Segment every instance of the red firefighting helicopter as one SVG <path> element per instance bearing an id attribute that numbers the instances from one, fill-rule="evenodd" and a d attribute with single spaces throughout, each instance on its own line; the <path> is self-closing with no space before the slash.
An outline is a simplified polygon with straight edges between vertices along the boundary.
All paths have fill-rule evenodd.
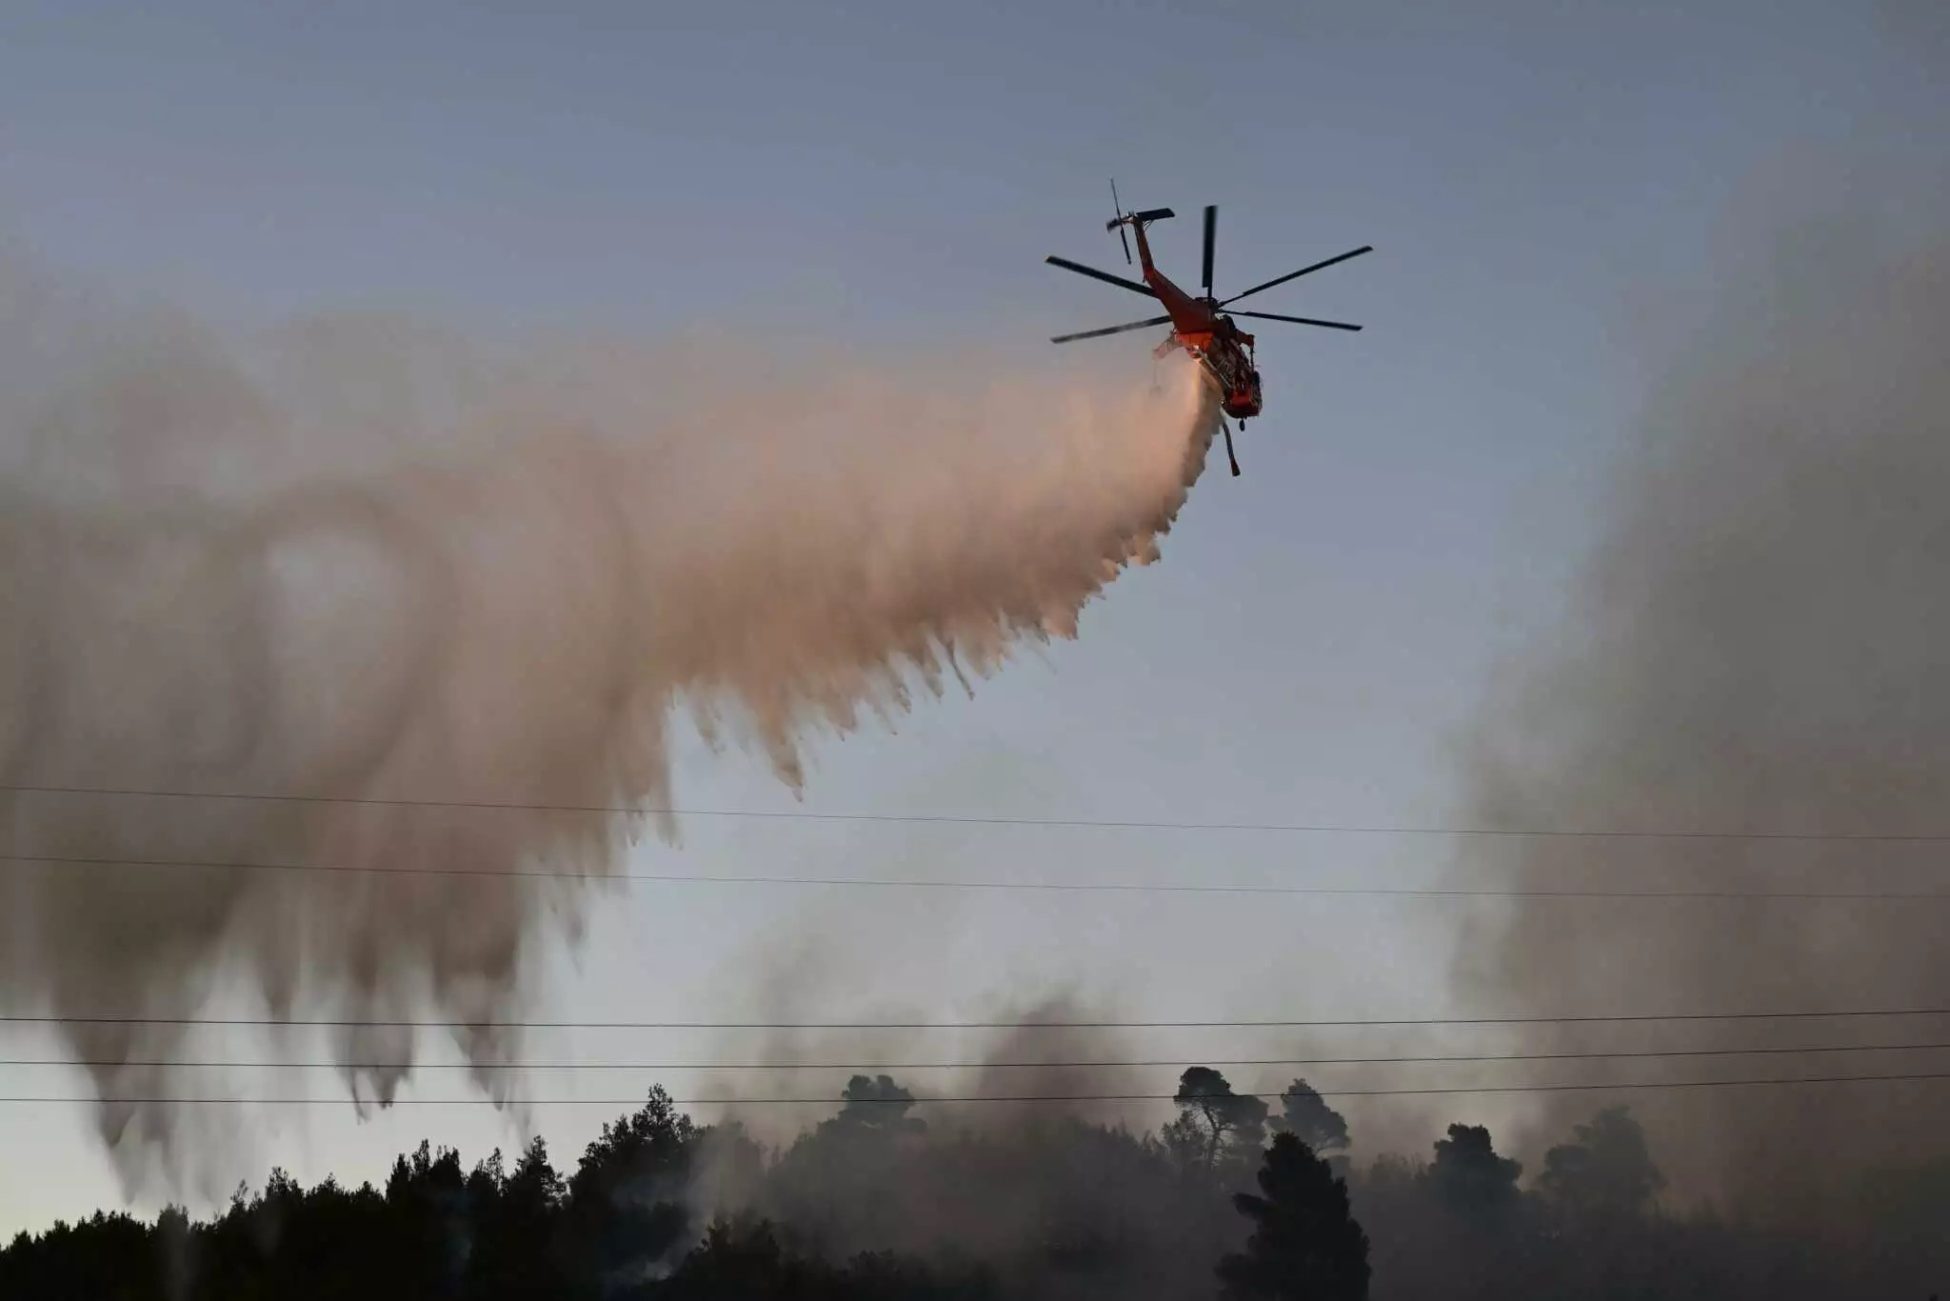
<path id="1" fill-rule="evenodd" d="M 1222 311 L 1230 303 L 1369 252 L 1373 246 L 1363 246 L 1255 286 L 1219 301 L 1212 291 L 1216 206 L 1205 207 L 1202 273 L 1204 293 L 1196 298 L 1187 294 L 1155 268 L 1145 232 L 1149 223 L 1176 215 L 1168 208 L 1125 213 L 1112 182 L 1115 217 L 1105 227 L 1117 230 L 1129 265 L 1132 257 L 1123 230 L 1128 226 L 1136 238 L 1143 284 L 1056 256 L 1046 257 L 1047 263 L 1160 300 L 1169 314 L 1151 319 L 1053 337 L 1053 344 L 1100 337 L 1170 323 L 1173 332 L 1153 350 L 1159 359 L 1179 347 L 1200 363 L 1218 390 L 1222 411 L 1237 419 L 1243 432 L 1246 419 L 1259 414 L 1262 407 L 1261 383 L 1254 356 L 1254 337 L 1237 328 L 1232 316 L 1297 323 L 1354 332 L 1362 326 L 1343 322 L 1242 310 Z M 1240 475 L 1229 427 L 1221 417 L 1232 475 Z"/>

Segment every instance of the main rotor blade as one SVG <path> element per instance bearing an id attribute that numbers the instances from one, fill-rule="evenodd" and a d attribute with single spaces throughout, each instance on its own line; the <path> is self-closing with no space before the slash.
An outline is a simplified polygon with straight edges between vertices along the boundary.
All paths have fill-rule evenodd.
<path id="1" fill-rule="evenodd" d="M 1052 255 L 1046 258 L 1046 263 L 1092 278 L 1127 289 L 1146 296 L 1156 297 L 1155 291 L 1146 285 Z"/>
<path id="2" fill-rule="evenodd" d="M 1216 217 L 1216 205 L 1207 205 L 1204 210 L 1203 280 L 1204 291 L 1207 297 L 1211 297 L 1214 274 L 1214 252 Z"/>
<path id="3" fill-rule="evenodd" d="M 1242 310 L 1228 312 L 1229 315 L 1304 324 L 1349 331 L 1359 331 L 1364 328 L 1360 325 L 1328 320 L 1266 313 Z"/>
<path id="4" fill-rule="evenodd" d="M 1147 320 L 1082 332 L 1053 337 L 1051 343 L 1060 343 L 1107 336 L 1168 323 L 1172 318 L 1168 315 Z"/>
<path id="5" fill-rule="evenodd" d="M 1359 248 L 1301 269 L 1256 286 L 1226 299 L 1220 305 L 1235 301 L 1297 278 L 1367 253 L 1373 251 L 1372 245 Z"/>

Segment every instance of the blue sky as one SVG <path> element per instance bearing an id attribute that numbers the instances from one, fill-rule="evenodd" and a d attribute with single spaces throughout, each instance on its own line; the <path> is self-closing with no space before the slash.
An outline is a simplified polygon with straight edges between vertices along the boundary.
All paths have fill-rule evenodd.
<path id="1" fill-rule="evenodd" d="M 1081 636 L 960 699 L 925 705 L 899 729 L 815 748 L 810 809 L 1264 822 L 1429 823 L 1453 816 L 1449 750 L 1500 651 L 1547 621 L 1588 538 L 1607 462 L 1663 367 L 1701 325 L 1756 219 L 1831 187 L 1841 160 L 1874 175 L 1940 165 L 1944 58 L 1923 6 L 1818 4 L 666 4 L 461 5 L 10 4 L 0 16 L 0 238 L 44 264 L 243 329 L 326 307 L 417 312 L 481 334 L 602 328 L 652 336 L 689 327 L 886 338 L 906 348 L 1021 341 L 1128 317 L 1122 295 L 1041 265 L 1051 251 L 1108 266 L 1108 176 L 1133 206 L 1173 205 L 1188 219 L 1156 229 L 1160 258 L 1194 277 L 1199 205 L 1221 204 L 1218 282 L 1237 288 L 1364 242 L 1378 253 L 1263 297 L 1263 308 L 1365 321 L 1357 336 L 1268 326 L 1259 333 L 1269 409 L 1240 443 L 1246 478 L 1204 480 L 1156 568 L 1118 582 Z M 579 1018 L 753 1012 L 737 973 L 759 953 L 820 952 L 805 998 L 850 1011 L 902 1005 L 944 1016 L 1065 985 L 1156 1017 L 1322 1010 L 1439 1015 L 1459 903 L 1323 900 L 1264 907 L 1171 898 L 879 896 L 670 887 L 607 912 L 549 989 L 549 1005 Z M 696 823 L 682 848 L 641 851 L 686 869 L 1095 879 L 1430 880 L 1449 866 L 1440 841 Z M 0 1108 L 0 1232 L 113 1200 L 114 1182 L 79 1108 Z M 376 1174 L 386 1153 L 424 1133 L 480 1151 L 509 1134 L 487 1113 L 430 1109 L 359 1126 L 344 1112 L 261 1117 L 262 1145 L 229 1182 L 280 1158 L 303 1176 Z M 758 762 L 690 747 L 679 769 L 680 803 L 761 809 L 790 803 Z M 0 1068 L 0 1094 L 80 1089 L 59 1071 Z M 538 1120 L 573 1151 L 602 1113 L 568 1110 Z M 657 1057 L 684 1044 L 560 1045 Z M 1208 1038 L 1164 1051 L 1237 1050 Z"/>

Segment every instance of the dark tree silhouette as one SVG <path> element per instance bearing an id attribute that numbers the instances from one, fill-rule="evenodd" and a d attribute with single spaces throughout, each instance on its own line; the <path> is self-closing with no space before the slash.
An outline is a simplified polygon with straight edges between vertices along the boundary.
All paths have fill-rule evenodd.
<path id="1" fill-rule="evenodd" d="M 682 1246 L 691 1229 L 691 1215 L 684 1202 L 696 1130 L 689 1117 L 678 1112 L 666 1090 L 656 1085 L 639 1111 L 604 1126 L 598 1138 L 590 1143 L 568 1185 L 568 1210 L 561 1240 L 564 1268 L 580 1294 L 600 1296 L 644 1280 L 671 1253 Z"/>
<path id="2" fill-rule="evenodd" d="M 1257 1176 L 1262 1195 L 1239 1193 L 1233 1199 L 1237 1209 L 1255 1225 L 1244 1253 L 1225 1256 L 1218 1268 L 1225 1297 L 1235 1301 L 1365 1301 L 1370 1277 L 1368 1237 L 1352 1216 L 1345 1182 L 1295 1134 L 1277 1134 Z"/>
<path id="3" fill-rule="evenodd" d="M 1664 1186 L 1665 1179 L 1652 1160 L 1643 1131 L 1623 1105 L 1600 1111 L 1590 1123 L 1574 1127 L 1575 1142 L 1548 1149 L 1540 1182 L 1545 1193 L 1564 1211 L 1585 1216 L 1616 1217 L 1643 1213 Z"/>
<path id="4" fill-rule="evenodd" d="M 1260 1097 L 1237 1094 L 1222 1073 L 1211 1068 L 1199 1066 L 1184 1070 L 1174 1100 L 1180 1109 L 1182 1126 L 1193 1128 L 1203 1139 L 1202 1165 L 1208 1173 L 1217 1167 L 1222 1157 L 1238 1151 L 1256 1151 L 1263 1142 L 1268 1106 Z M 1167 1141 L 1184 1140 L 1187 1130 L 1182 1128 L 1177 1136 L 1167 1134 Z"/>
<path id="5" fill-rule="evenodd" d="M 480 1189 L 469 1190 L 457 1150 L 447 1148 L 433 1149 L 424 1140 L 413 1154 L 397 1158 L 384 1193 L 389 1231 L 385 1238 L 410 1293 L 431 1298 L 461 1296 L 472 1238 L 467 1229 L 472 1201 Z M 250 1214 L 275 1226 L 287 1217 L 297 1194 L 293 1184 L 288 1195 L 279 1185 L 279 1171 L 274 1173 L 261 1203 Z M 279 1259 L 289 1259 L 289 1253 L 279 1253 Z"/>
<path id="6" fill-rule="evenodd" d="M 1336 1166 L 1338 1173 L 1344 1171 L 1345 1153 L 1350 1144 L 1349 1130 L 1345 1118 L 1325 1102 L 1319 1093 L 1304 1080 L 1296 1078 L 1281 1095 L 1282 1111 L 1272 1122 L 1274 1130 L 1294 1134 L 1314 1152 Z"/>
<path id="7" fill-rule="evenodd" d="M 545 1141 L 537 1135 L 525 1150 L 512 1174 L 502 1177 L 499 1151 L 475 1171 L 479 1186 L 476 1245 L 471 1263 L 472 1293 L 486 1301 L 519 1301 L 551 1295 L 559 1283 L 557 1234 L 568 1187 L 549 1161 Z"/>
<path id="8" fill-rule="evenodd" d="M 1492 1211 L 1514 1206 L 1518 1198 L 1517 1181 L 1522 1168 L 1518 1161 L 1496 1155 L 1489 1131 L 1485 1127 L 1450 1124 L 1447 1138 L 1434 1143 L 1436 1158 L 1426 1174 L 1441 1201 L 1452 1209 L 1465 1212 Z"/>
<path id="9" fill-rule="evenodd" d="M 1360 1296 L 1357 1235 L 1365 1232 L 1376 1286 L 1394 1301 L 1642 1301 L 1656 1297 L 1711 1297 L 1718 1301 L 1823 1301 L 1836 1296 L 1923 1296 L 1950 1272 L 1950 1240 L 1942 1233 L 1950 1165 L 1927 1154 L 1859 1189 L 1837 1186 L 1833 1217 L 1817 1232 L 1685 1214 L 1643 1214 L 1659 1182 L 1639 1130 L 1623 1112 L 1602 1113 L 1552 1152 L 1536 1195 L 1517 1188 L 1518 1165 L 1497 1155 L 1486 1130 L 1454 1125 L 1428 1165 L 1383 1158 L 1345 1184 L 1289 1131 L 1266 1154 L 1234 1141 L 1222 1151 L 1223 1177 L 1204 1175 L 1216 1119 L 1223 1141 L 1253 1133 L 1257 1099 L 1240 1100 L 1214 1071 L 1187 1079 L 1183 1162 L 1164 1141 L 1072 1117 L 998 1113 L 936 1133 L 906 1126 L 906 1093 L 890 1080 L 855 1081 L 837 1114 L 771 1157 L 734 1126 L 694 1127 L 661 1092 L 605 1127 L 572 1171 L 558 1173 L 539 1139 L 511 1161 L 496 1152 L 468 1168 L 457 1153 L 425 1143 L 399 1158 L 381 1186 L 302 1185 L 281 1170 L 205 1221 L 171 1207 L 152 1224 L 110 1212 L 17 1237 L 0 1254 L 0 1301 L 735 1301 L 1169 1301 L 1209 1293 L 1215 1267 L 1232 1298 Z M 1226 1189 L 1248 1151 L 1259 1192 L 1236 1203 L 1252 1222 L 1251 1243 Z"/>
<path id="10" fill-rule="evenodd" d="M 666 1293 L 674 1301 L 711 1301 L 733 1297 L 772 1298 L 781 1301 L 813 1301 L 828 1294 L 831 1281 L 806 1261 L 784 1250 L 773 1225 L 767 1221 L 742 1219 L 734 1221 L 718 1220 L 710 1225 L 703 1241 L 689 1254 L 671 1278 Z"/>
<path id="11" fill-rule="evenodd" d="M 926 1127 L 925 1121 L 907 1114 L 915 1102 L 914 1095 L 886 1074 L 871 1078 L 864 1075 L 853 1075 L 841 1096 L 845 1104 L 836 1119 L 837 1123 L 858 1125 L 872 1129 L 894 1132 L 922 1132 Z"/>

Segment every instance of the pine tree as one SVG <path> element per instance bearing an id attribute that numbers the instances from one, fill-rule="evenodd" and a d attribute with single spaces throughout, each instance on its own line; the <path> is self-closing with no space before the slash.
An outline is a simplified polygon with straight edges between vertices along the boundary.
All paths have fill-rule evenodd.
<path id="1" fill-rule="evenodd" d="M 1345 1181 L 1292 1133 L 1276 1135 L 1257 1177 L 1262 1195 L 1234 1194 L 1235 1207 L 1255 1224 L 1244 1253 L 1226 1256 L 1217 1267 L 1227 1301 L 1366 1301 L 1370 1277 L 1368 1237 L 1352 1216 Z"/>

